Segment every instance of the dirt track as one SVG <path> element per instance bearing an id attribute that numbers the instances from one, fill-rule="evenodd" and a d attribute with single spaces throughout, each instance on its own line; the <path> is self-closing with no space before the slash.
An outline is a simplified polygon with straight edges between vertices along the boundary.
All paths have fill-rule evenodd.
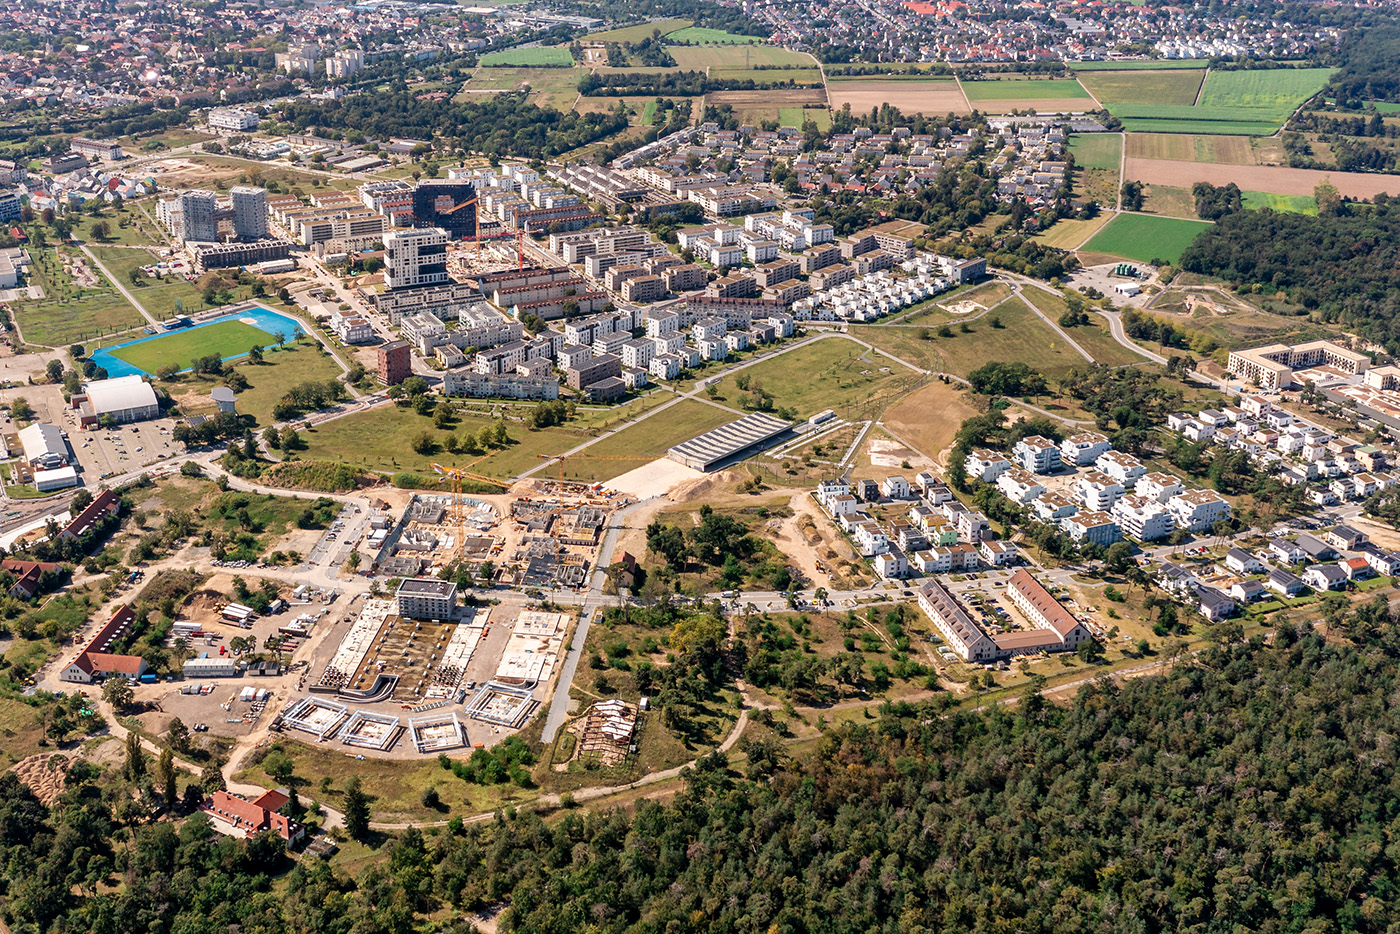
<path id="1" fill-rule="evenodd" d="M 1124 178 L 1159 185 L 1189 188 L 1197 181 L 1204 181 L 1219 186 L 1234 182 L 1240 189 L 1290 195 L 1311 195 L 1319 182 L 1330 180 L 1343 196 L 1369 199 L 1380 193 L 1400 194 L 1400 177 L 1374 174 L 1333 172 L 1272 166 L 1234 165 L 1134 158 L 1125 159 Z"/>

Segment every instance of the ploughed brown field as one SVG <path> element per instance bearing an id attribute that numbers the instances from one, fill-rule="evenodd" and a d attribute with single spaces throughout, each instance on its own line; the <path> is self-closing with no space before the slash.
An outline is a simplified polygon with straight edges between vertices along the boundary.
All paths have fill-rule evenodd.
<path id="1" fill-rule="evenodd" d="M 837 111 L 848 102 L 853 112 L 867 112 L 887 103 L 907 114 L 921 112 L 927 115 L 954 113 L 963 114 L 970 113 L 970 108 L 956 81 L 869 79 L 871 80 L 833 81 L 827 85 L 832 109 Z"/>
<path id="2" fill-rule="evenodd" d="M 1330 181 L 1343 196 L 1369 199 L 1380 193 L 1400 194 L 1400 176 L 1299 169 L 1275 166 L 1235 165 L 1167 160 L 1144 159 L 1128 157 L 1125 162 L 1124 179 L 1189 189 L 1196 181 L 1203 181 L 1219 186 L 1233 182 L 1243 190 L 1295 195 L 1311 195 L 1319 182 Z"/>

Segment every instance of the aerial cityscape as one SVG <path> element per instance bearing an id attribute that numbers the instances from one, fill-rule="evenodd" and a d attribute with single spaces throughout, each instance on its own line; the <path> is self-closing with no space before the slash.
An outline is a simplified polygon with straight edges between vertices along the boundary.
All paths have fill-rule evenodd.
<path id="1" fill-rule="evenodd" d="M 1392 846 L 1400 681 L 1400 10 L 1390 3 L 1007 3 L 984 0 L 197 0 L 13 0 L 0 6 L 0 923 L 5 932 L 561 932 L 1392 932 L 1400 928 L 1400 857 Z"/>

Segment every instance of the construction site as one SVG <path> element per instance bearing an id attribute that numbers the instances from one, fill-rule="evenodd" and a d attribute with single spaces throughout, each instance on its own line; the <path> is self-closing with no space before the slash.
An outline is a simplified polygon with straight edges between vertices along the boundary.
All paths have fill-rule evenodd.
<path id="1" fill-rule="evenodd" d="M 387 517 L 371 528 L 370 543 L 380 549 L 375 570 L 395 577 L 413 577 L 430 574 L 463 561 L 479 564 L 500 553 L 501 541 L 492 533 L 499 521 L 499 514 L 490 503 L 455 492 L 444 494 L 426 494 L 413 497 L 398 523 L 391 525 Z"/>

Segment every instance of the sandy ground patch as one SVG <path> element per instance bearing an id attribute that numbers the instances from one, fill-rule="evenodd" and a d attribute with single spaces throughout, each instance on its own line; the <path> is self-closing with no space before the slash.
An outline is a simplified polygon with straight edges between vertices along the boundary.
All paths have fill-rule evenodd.
<path id="1" fill-rule="evenodd" d="M 882 420 L 889 429 L 915 447 L 925 456 L 946 468 L 946 453 L 963 421 L 978 412 L 967 400 L 967 393 L 953 384 L 934 381 L 909 394 L 906 398 L 886 412 Z"/>
<path id="2" fill-rule="evenodd" d="M 1156 185 L 1174 186 L 1189 189 L 1196 181 L 1204 181 L 1220 187 L 1234 181 L 1241 189 L 1291 195 L 1311 195 L 1317 185 L 1325 180 L 1331 182 L 1343 196 L 1370 199 L 1381 193 L 1400 194 L 1400 177 L 1374 174 L 1337 172 L 1289 168 L 1278 166 L 1248 166 L 1166 160 L 1127 158 L 1125 166 L 1124 178 Z"/>
<path id="3" fill-rule="evenodd" d="M 27 757 L 14 765 L 13 770 L 17 776 L 39 799 L 46 806 L 52 805 L 64 789 L 66 771 L 71 761 L 64 753 L 46 752 Z"/>
<path id="4" fill-rule="evenodd" d="M 839 109 L 848 102 L 853 112 L 867 112 L 887 102 L 907 114 L 921 112 L 930 115 L 953 113 L 963 114 L 970 113 L 971 109 L 956 82 L 945 81 L 891 80 L 872 79 L 868 80 L 832 82 L 828 88 L 832 109 Z"/>
<path id="5" fill-rule="evenodd" d="M 706 477 L 702 472 L 667 458 L 660 458 L 643 466 L 627 472 L 604 483 L 605 487 L 639 499 L 645 499 L 670 493 L 682 485 Z"/>
<path id="6" fill-rule="evenodd" d="M 902 465 L 908 463 L 912 466 L 918 455 L 909 447 L 896 441 L 876 438 L 871 441 L 868 448 L 870 461 L 872 466 L 900 469 L 909 469 Z"/>

